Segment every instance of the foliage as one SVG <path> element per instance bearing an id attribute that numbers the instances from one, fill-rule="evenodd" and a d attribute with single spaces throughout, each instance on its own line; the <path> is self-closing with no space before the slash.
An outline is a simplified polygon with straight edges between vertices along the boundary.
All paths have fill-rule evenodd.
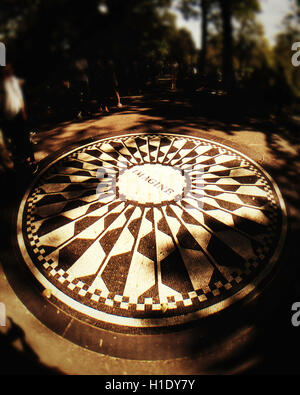
<path id="1" fill-rule="evenodd" d="M 294 67 L 291 62 L 291 57 L 293 53 L 291 51 L 291 47 L 294 42 L 300 42 L 300 28 L 299 24 L 300 20 L 300 1 L 297 1 L 291 8 L 290 13 L 284 18 L 282 26 L 283 26 L 283 31 L 278 34 L 276 39 L 276 43 L 274 49 L 275 60 L 275 65 L 277 72 L 281 74 L 292 94 L 300 98 L 300 67 Z"/>
<path id="2" fill-rule="evenodd" d="M 275 85 L 286 85 L 291 93 L 300 97 L 300 68 L 296 68 L 291 65 L 291 46 L 293 42 L 300 41 L 300 0 L 293 0 L 289 15 L 284 20 L 273 49 L 265 37 L 264 29 L 257 17 L 260 11 L 260 0 L 91 0 L 84 2 L 76 0 L 1 0 L 0 27 L 0 40 L 7 44 L 8 60 L 17 65 L 24 75 L 41 83 L 47 78 L 57 78 L 66 69 L 66 65 L 77 57 L 82 56 L 92 59 L 100 54 L 115 59 L 122 69 L 137 61 L 144 64 L 153 64 L 158 61 L 191 65 L 197 61 L 197 52 L 190 33 L 186 30 L 177 28 L 175 18 L 171 11 L 171 6 L 177 7 L 186 18 L 198 18 L 201 25 L 203 39 L 199 62 L 207 65 L 201 69 L 218 79 L 224 69 L 224 62 L 233 67 L 238 84 L 243 85 L 255 78 L 271 87 Z M 227 17 L 232 29 L 224 30 L 225 23 L 223 9 L 225 3 L 230 6 Z M 107 12 L 100 11 L 99 4 L 107 6 Z"/>
<path id="3" fill-rule="evenodd" d="M 3 11 L 0 16 L 0 32 L 9 49 L 9 58 L 14 64 L 21 65 L 23 73 L 40 80 L 45 74 L 57 75 L 62 69 L 62 65 L 76 57 L 82 56 L 92 58 L 100 54 L 107 57 L 111 57 L 123 64 L 129 64 L 133 61 L 146 61 L 158 59 L 178 58 L 182 57 L 186 59 L 192 56 L 195 50 L 193 42 L 189 33 L 185 31 L 179 31 L 176 27 L 174 18 L 169 11 L 172 0 L 107 0 L 102 2 L 107 7 L 107 12 L 101 12 L 99 0 L 90 0 L 84 3 L 72 0 L 2 0 L 1 7 Z M 174 48 L 176 40 L 178 48 Z"/>

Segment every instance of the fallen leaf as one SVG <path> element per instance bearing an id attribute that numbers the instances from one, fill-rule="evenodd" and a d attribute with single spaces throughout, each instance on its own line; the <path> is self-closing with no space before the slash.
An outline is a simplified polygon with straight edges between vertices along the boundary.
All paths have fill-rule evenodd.
<path id="1" fill-rule="evenodd" d="M 43 292 L 43 296 L 49 299 L 50 299 L 52 294 L 52 290 L 48 289 L 45 289 Z"/>

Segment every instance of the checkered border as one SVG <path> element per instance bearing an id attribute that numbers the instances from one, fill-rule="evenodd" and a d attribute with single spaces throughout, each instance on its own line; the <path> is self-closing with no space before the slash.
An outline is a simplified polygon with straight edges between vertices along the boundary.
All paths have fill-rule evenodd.
<path id="1" fill-rule="evenodd" d="M 153 298 L 144 298 L 144 300 L 134 299 L 127 296 L 109 293 L 105 293 L 100 290 L 96 290 L 92 291 L 88 285 L 77 279 L 73 278 L 62 269 L 58 269 L 58 263 L 46 258 L 46 252 L 41 244 L 33 224 L 34 218 L 34 208 L 39 196 L 40 188 L 35 188 L 32 194 L 27 201 L 27 207 L 26 228 L 29 242 L 38 260 L 47 272 L 48 276 L 53 278 L 78 296 L 83 299 L 82 302 L 88 302 L 93 303 L 100 308 L 103 304 L 109 307 L 118 308 L 125 310 L 132 308 L 138 312 L 149 309 L 153 311 L 160 311 L 175 310 L 181 307 L 188 307 L 201 304 L 212 298 L 220 296 L 222 291 L 228 291 L 242 282 L 244 275 L 249 275 L 255 269 L 256 269 L 269 250 L 274 236 L 267 236 L 264 242 L 266 244 L 257 250 L 258 254 L 257 259 L 251 258 L 246 263 L 246 270 L 242 273 L 233 273 L 229 281 L 224 284 L 220 281 L 216 282 L 213 289 L 209 287 L 169 297 Z M 200 141 L 196 145 L 203 145 L 218 149 L 221 154 L 227 154 L 233 156 L 255 173 L 264 187 L 271 209 L 269 218 L 271 223 L 270 228 L 272 234 L 276 228 L 277 215 L 274 211 L 279 210 L 272 190 L 269 184 L 260 171 L 253 165 L 236 153 L 221 147 L 216 144 Z M 84 152 L 89 148 L 98 148 L 100 144 L 94 144 L 86 148 L 75 152 L 67 157 L 76 158 L 79 152 Z M 129 137 L 109 139 L 104 142 L 109 143 L 113 141 L 126 141 Z M 178 136 L 169 136 L 171 141 L 174 138 L 182 139 L 184 137 Z M 143 137 L 148 137 L 153 138 L 161 135 L 143 135 Z M 185 140 L 195 142 L 195 139 L 186 137 Z M 52 175 L 54 169 L 49 169 Z"/>

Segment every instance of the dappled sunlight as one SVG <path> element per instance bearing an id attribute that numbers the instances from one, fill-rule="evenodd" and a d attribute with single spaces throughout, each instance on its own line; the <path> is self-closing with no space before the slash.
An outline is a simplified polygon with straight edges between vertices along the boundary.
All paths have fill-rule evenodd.
<path id="1" fill-rule="evenodd" d="M 272 0 L 272 16 L 262 0 L 211 1 L 177 0 L 88 1 L 84 3 L 65 0 L 50 2 L 27 0 L 22 8 L 17 0 L 2 0 L 0 8 L 1 69 L 0 182 L 2 200 L 1 229 L 0 305 L 7 304 L 8 326 L 0 330 L 1 348 L 9 360 L 6 370 L 45 373 L 155 374 L 241 373 L 263 369 L 264 363 L 273 369 L 294 370 L 289 353 L 299 343 L 289 316 L 292 303 L 299 299 L 300 175 L 300 73 L 298 44 L 300 40 L 300 0 L 285 0 L 286 8 L 278 7 L 284 0 Z"/>

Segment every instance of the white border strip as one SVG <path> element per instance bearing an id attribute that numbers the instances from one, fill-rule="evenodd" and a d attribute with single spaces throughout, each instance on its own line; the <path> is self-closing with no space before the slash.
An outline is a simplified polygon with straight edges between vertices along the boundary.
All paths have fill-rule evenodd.
<path id="1" fill-rule="evenodd" d="M 22 219 L 26 201 L 35 183 L 48 168 L 65 157 L 88 146 L 93 145 L 104 141 L 131 136 L 146 136 L 150 133 L 136 133 L 116 136 L 100 139 L 76 148 L 64 154 L 47 165 L 37 176 L 30 185 L 23 198 L 18 212 L 17 221 L 17 238 L 19 247 L 26 264 L 35 277 L 46 289 L 50 289 L 52 293 L 57 299 L 80 313 L 101 321 L 122 326 L 142 328 L 171 326 L 189 322 L 211 315 L 220 311 L 235 303 L 254 291 L 257 285 L 270 273 L 279 257 L 285 241 L 287 229 L 287 216 L 286 207 L 280 191 L 277 185 L 270 175 L 266 173 L 262 167 L 247 156 L 232 148 L 223 144 L 200 137 L 168 133 L 159 133 L 155 136 L 163 136 L 182 137 L 186 139 L 198 139 L 209 143 L 218 145 L 239 155 L 245 158 L 251 163 L 257 167 L 273 186 L 279 200 L 282 214 L 282 229 L 278 245 L 269 263 L 263 272 L 248 285 L 237 293 L 226 299 L 214 305 L 199 311 L 180 316 L 156 319 L 143 319 L 118 316 L 106 313 L 84 305 L 63 293 L 47 280 L 36 267 L 32 261 L 27 251 L 24 241 L 22 230 Z"/>

